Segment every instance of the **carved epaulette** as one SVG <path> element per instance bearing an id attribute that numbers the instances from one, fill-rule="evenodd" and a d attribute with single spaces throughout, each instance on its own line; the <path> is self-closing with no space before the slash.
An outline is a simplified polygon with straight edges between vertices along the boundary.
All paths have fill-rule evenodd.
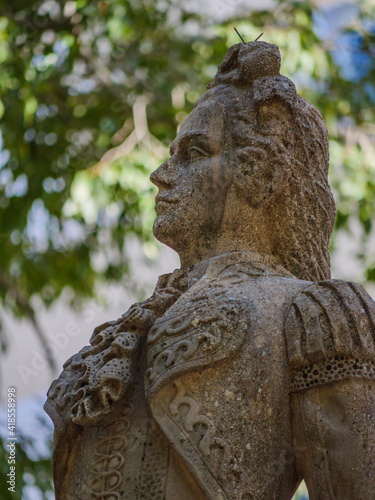
<path id="1" fill-rule="evenodd" d="M 241 347 L 248 331 L 249 314 L 247 314 L 247 301 L 235 296 L 235 291 L 230 287 L 219 286 L 210 288 L 207 294 L 207 287 L 203 286 L 201 290 L 190 296 L 192 300 L 189 304 L 189 295 L 185 296 L 172 307 L 165 316 L 156 321 L 148 334 L 148 368 L 145 379 L 146 391 L 150 399 L 164 385 L 178 376 L 213 364 L 227 358 Z"/>
<path id="2" fill-rule="evenodd" d="M 285 324 L 288 357 L 292 376 L 292 391 L 303 390 L 349 378 L 375 378 L 375 303 L 360 284 L 336 280 L 327 280 L 307 286 L 295 296 L 287 313 Z"/>

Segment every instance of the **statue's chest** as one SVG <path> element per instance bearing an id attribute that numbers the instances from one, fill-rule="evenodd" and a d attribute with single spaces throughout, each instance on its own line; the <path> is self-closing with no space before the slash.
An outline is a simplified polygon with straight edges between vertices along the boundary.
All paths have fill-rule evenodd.
<path id="1" fill-rule="evenodd" d="M 270 357 L 273 359 L 278 354 L 274 346 L 281 342 L 280 333 L 282 325 L 280 310 L 254 280 L 234 284 L 217 280 L 189 291 L 161 318 L 155 322 L 148 335 L 148 368 L 146 376 L 146 389 L 150 395 L 163 385 L 177 376 L 204 368 L 233 357 L 244 348 L 250 357 L 257 361 L 258 368 L 250 365 L 249 369 L 260 376 L 269 365 Z"/>
<path id="2" fill-rule="evenodd" d="M 285 345 L 282 331 L 284 297 L 275 288 L 267 287 L 255 280 L 248 280 L 234 285 L 220 282 L 212 284 L 183 297 L 153 327 L 149 333 L 147 382 L 150 407 L 154 417 L 180 455 L 189 466 L 208 498 L 239 498 L 239 491 L 245 491 L 253 498 L 267 498 L 268 493 L 264 491 L 263 478 L 271 473 L 271 468 L 266 467 L 259 473 L 260 463 L 270 464 L 274 461 L 281 461 L 281 471 L 287 466 L 280 435 L 289 443 L 291 439 L 288 394 L 289 377 Z"/>

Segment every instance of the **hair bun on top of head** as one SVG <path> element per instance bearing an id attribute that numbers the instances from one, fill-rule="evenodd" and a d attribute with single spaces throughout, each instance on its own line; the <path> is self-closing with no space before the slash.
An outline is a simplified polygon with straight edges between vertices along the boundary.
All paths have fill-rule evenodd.
<path id="1" fill-rule="evenodd" d="M 277 46 L 266 42 L 255 41 L 257 42 L 239 43 L 230 47 L 219 67 L 215 77 L 208 86 L 208 89 L 221 84 L 231 84 L 237 86 L 249 86 L 253 80 L 268 76 L 275 76 L 279 75 L 281 64 L 281 58 L 279 50 Z"/>
<path id="2" fill-rule="evenodd" d="M 266 42 L 256 41 L 257 42 L 239 43 L 230 47 L 218 69 L 217 74 L 207 87 L 207 89 L 211 89 L 217 86 L 224 85 L 222 86 L 232 85 L 238 88 L 252 88 L 254 92 L 254 101 L 260 103 L 261 101 L 279 98 L 291 104 L 295 101 L 297 94 L 294 83 L 286 77 L 280 74 L 281 60 L 279 49 L 276 45 L 270 44 Z"/>

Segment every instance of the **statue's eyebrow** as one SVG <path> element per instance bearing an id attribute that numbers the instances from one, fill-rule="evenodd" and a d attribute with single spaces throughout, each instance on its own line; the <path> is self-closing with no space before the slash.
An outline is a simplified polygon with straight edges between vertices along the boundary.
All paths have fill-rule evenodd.
<path id="1" fill-rule="evenodd" d="M 170 154 L 173 155 L 177 147 L 182 148 L 193 139 L 199 139 L 200 143 L 210 149 L 210 144 L 209 137 L 206 133 L 198 131 L 190 131 L 192 132 L 187 132 L 179 137 L 177 141 L 177 137 L 172 143 L 170 147 Z"/>

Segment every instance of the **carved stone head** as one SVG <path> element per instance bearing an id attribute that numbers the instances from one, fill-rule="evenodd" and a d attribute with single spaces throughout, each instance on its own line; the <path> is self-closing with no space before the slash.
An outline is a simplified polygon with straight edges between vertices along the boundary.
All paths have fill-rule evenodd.
<path id="1" fill-rule="evenodd" d="M 322 117 L 315 107 L 297 94 L 294 84 L 287 78 L 279 73 L 281 60 L 277 46 L 262 42 L 249 42 L 231 46 L 207 90 L 198 100 L 192 112 L 183 123 L 175 140 L 171 146 L 171 157 L 150 176 L 159 189 L 156 204 L 155 236 L 179 253 L 183 266 L 218 254 L 232 251 L 249 250 L 274 256 L 298 278 L 316 281 L 330 278 L 328 245 L 335 217 L 334 201 L 328 183 L 328 144 L 326 128 Z"/>

